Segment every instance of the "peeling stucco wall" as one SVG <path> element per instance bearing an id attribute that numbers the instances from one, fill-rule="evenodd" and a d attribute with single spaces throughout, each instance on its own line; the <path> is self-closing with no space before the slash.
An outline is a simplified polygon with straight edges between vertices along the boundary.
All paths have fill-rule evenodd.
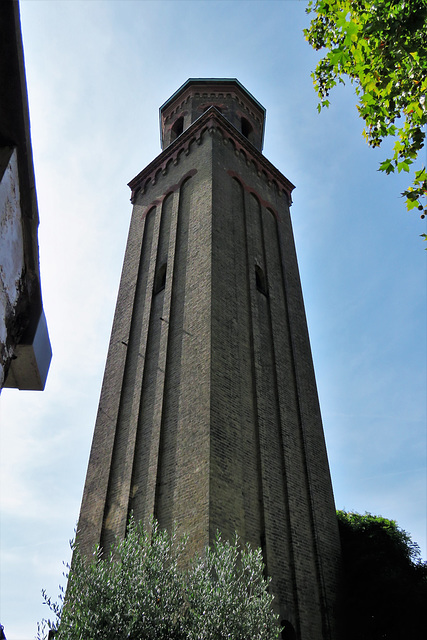
<path id="1" fill-rule="evenodd" d="M 4 147 L 0 152 L 3 167 L 6 166 L 0 182 L 0 388 L 2 386 L 9 362 L 13 355 L 16 333 L 16 329 L 12 330 L 16 316 L 16 310 L 22 290 L 22 281 L 24 270 L 24 247 L 20 199 L 17 152 L 16 148 Z"/>

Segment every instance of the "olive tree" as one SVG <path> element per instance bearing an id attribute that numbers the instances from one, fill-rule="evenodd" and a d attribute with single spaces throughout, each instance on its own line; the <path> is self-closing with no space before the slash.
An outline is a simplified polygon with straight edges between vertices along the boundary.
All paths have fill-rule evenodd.
<path id="1" fill-rule="evenodd" d="M 147 530 L 132 517 L 124 540 L 117 540 L 109 554 L 103 555 L 99 547 L 95 549 L 92 558 L 84 558 L 80 552 L 78 544 L 73 544 L 73 561 L 67 568 L 68 587 L 55 602 L 44 593 L 45 602 L 56 617 L 52 620 L 44 620 L 39 626 L 38 640 L 45 640 L 50 630 L 55 630 L 55 640 L 219 640 L 232 638 L 236 640 L 276 640 L 279 634 L 278 619 L 272 608 L 273 596 L 269 590 L 269 580 L 264 577 L 264 567 L 260 550 L 253 550 L 247 545 L 242 547 L 237 536 L 233 541 L 226 541 L 218 534 L 212 546 L 189 563 L 185 560 L 187 540 L 161 530 L 155 520 Z"/>

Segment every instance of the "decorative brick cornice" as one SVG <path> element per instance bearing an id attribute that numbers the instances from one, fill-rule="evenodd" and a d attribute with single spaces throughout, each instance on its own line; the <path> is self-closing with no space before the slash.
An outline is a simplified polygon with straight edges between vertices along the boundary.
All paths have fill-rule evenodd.
<path id="1" fill-rule="evenodd" d="M 166 175 L 169 164 L 178 164 L 181 153 L 190 154 L 190 145 L 194 143 L 201 144 L 203 134 L 207 131 L 211 133 L 216 130 L 221 134 L 225 142 L 233 144 L 236 155 L 242 154 L 248 165 L 252 163 L 259 176 L 263 176 L 270 186 L 275 186 L 280 194 L 284 191 L 290 203 L 292 202 L 291 194 L 295 186 L 246 139 L 213 105 L 204 113 L 142 171 L 127 184 L 131 190 L 131 201 L 134 202 L 136 194 L 141 191 L 143 194 L 150 183 L 155 184 L 160 174 Z"/>
<path id="2" fill-rule="evenodd" d="M 230 78 L 226 79 L 204 79 L 190 78 L 187 82 L 182 85 L 175 94 L 160 107 L 162 118 L 165 122 L 176 113 L 193 97 L 222 97 L 226 98 L 230 96 L 235 100 L 256 120 L 260 123 L 265 119 L 265 110 L 262 106 L 238 80 Z"/>

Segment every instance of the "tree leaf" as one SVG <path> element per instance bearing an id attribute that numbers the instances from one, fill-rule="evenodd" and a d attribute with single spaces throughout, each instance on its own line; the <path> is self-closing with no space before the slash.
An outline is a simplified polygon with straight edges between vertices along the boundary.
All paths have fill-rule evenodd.
<path id="1" fill-rule="evenodd" d="M 393 162 L 386 160 L 380 164 L 380 170 L 390 174 L 397 168 L 398 172 L 408 172 L 425 142 L 427 75 L 427 11 L 425 0 L 406 0 L 402 2 L 387 0 L 341 0 L 337 2 L 318 0 L 309 3 L 307 11 L 313 15 L 309 28 L 304 30 L 305 37 L 315 50 L 326 49 L 325 55 L 319 62 L 313 75 L 316 90 L 321 100 L 320 106 L 329 106 L 328 93 L 337 83 L 343 83 L 347 77 L 354 83 L 359 102 L 358 110 L 365 123 L 363 134 L 369 145 L 374 148 L 380 146 L 385 138 L 391 138 L 395 140 Z M 426 200 L 426 191 L 419 188 L 418 183 L 427 178 L 415 175 L 413 185 L 417 192 L 418 203 Z"/>

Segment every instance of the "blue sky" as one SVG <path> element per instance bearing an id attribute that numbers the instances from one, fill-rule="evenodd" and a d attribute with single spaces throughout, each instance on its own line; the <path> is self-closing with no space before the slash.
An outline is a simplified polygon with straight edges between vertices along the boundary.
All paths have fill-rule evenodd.
<path id="1" fill-rule="evenodd" d="M 37 621 L 49 613 L 42 604 L 41 588 L 55 597 L 78 516 L 131 211 L 127 183 L 160 152 L 158 108 L 188 77 L 237 77 L 267 110 L 264 155 L 296 185 L 292 217 L 337 507 L 392 517 L 419 543 L 426 559 L 426 253 L 419 235 L 427 229 L 416 213 L 407 214 L 400 192 L 409 185 L 407 176 L 385 176 L 376 171 L 387 150 L 371 151 L 363 141 L 352 86 L 337 88 L 330 109 L 318 115 L 310 74 L 319 56 L 306 44 L 301 30 L 308 24 L 304 1 L 185 1 L 23 0 L 21 10 L 40 220 L 39 236 L 44 303 L 54 354 L 45 392 L 3 391 L 0 401 L 1 547 L 0 619 L 9 640 L 29 640 L 35 636 Z"/>

